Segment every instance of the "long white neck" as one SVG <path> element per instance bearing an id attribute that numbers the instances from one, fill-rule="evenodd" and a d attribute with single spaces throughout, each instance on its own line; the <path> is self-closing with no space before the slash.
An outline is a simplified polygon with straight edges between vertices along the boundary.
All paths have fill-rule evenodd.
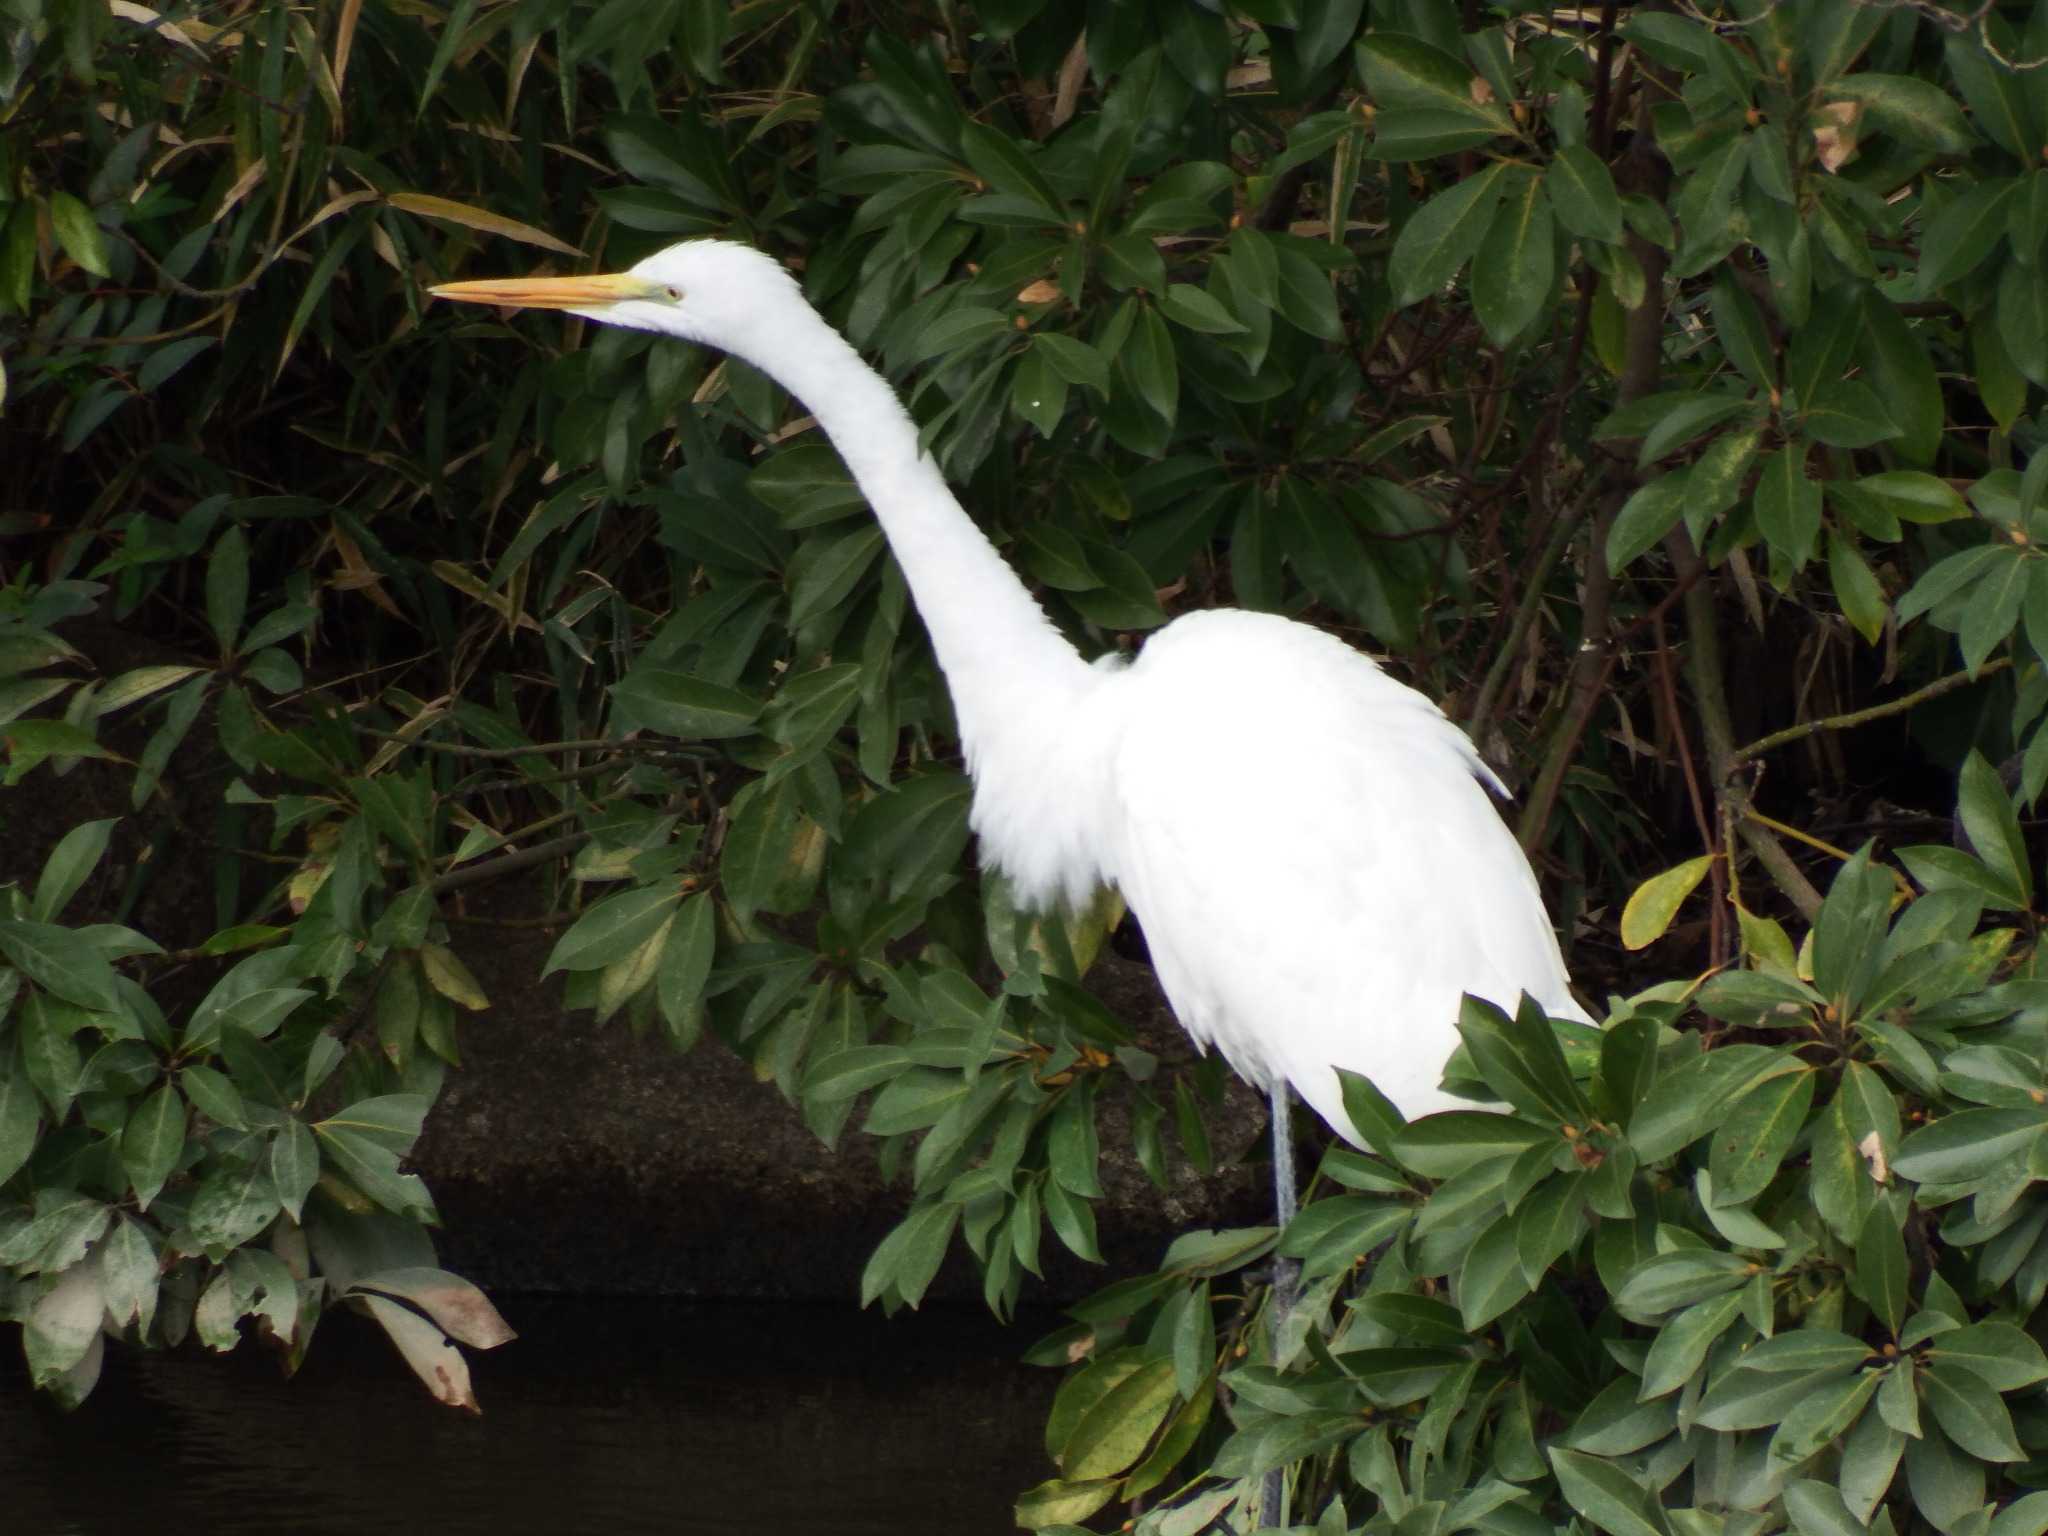
<path id="1" fill-rule="evenodd" d="M 976 781 L 974 825 L 985 847 L 1031 903 L 1062 895 L 1077 906 L 1102 876 L 1103 828 L 1084 822 L 1072 802 L 1103 772 L 1094 702 L 1106 675 L 1086 664 L 954 496 L 933 459 L 919 449 L 917 428 L 888 382 L 864 363 L 854 348 L 806 305 L 788 316 L 749 358 L 808 407 L 843 458 L 873 511 L 902 570 L 948 684 L 969 768 Z"/>

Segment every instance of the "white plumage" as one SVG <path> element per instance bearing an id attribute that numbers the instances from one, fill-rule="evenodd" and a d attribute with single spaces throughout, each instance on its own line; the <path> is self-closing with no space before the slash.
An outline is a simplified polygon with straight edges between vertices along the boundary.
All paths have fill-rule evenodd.
<path id="1" fill-rule="evenodd" d="M 1512 1010 L 1525 991 L 1555 1014 L 1582 1019 L 1529 865 L 1488 798 L 1494 777 L 1435 705 L 1335 638 L 1282 617 L 1223 609 L 1183 616 L 1157 632 L 1128 668 L 1089 667 L 953 498 L 892 389 L 813 311 L 779 265 L 747 247 L 703 240 L 672 247 L 619 276 L 452 284 L 435 291 L 470 301 L 558 308 L 708 344 L 749 360 L 806 404 L 841 453 L 883 526 L 947 676 L 975 789 L 974 822 L 986 859 L 1004 869 L 1027 900 L 1081 902 L 1102 880 L 1117 883 L 1143 929 L 1167 997 L 1197 1043 L 1216 1046 L 1242 1075 L 1270 1092 L 1290 1083 L 1342 1136 L 1360 1140 L 1343 1109 L 1335 1067 L 1365 1074 L 1409 1117 L 1460 1104 L 1438 1086 L 1467 990 Z"/>

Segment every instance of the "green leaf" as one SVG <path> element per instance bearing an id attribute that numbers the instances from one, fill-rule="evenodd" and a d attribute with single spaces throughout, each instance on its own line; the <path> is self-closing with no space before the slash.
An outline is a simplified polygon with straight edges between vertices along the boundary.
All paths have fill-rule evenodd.
<path id="1" fill-rule="evenodd" d="M 1173 283 L 1160 295 L 1160 308 L 1168 319 L 1184 328 L 1205 334 L 1244 334 L 1248 328 L 1233 315 L 1211 293 L 1189 284 Z"/>
<path id="2" fill-rule="evenodd" d="M 1970 356 L 1978 393 L 2000 430 L 2009 431 L 2025 406 L 2028 390 L 2027 381 L 2017 368 L 2006 346 L 1994 306 L 1986 305 L 1972 318 L 1970 326 Z"/>
<path id="3" fill-rule="evenodd" d="M 1446 1179 L 1490 1158 L 1518 1155 L 1533 1145 L 1555 1141 L 1556 1132 L 1507 1116 L 1479 1111 L 1446 1111 L 1411 1122 L 1394 1135 L 1392 1147 L 1379 1149 L 1390 1152 L 1404 1167 L 1433 1179 Z"/>
<path id="4" fill-rule="evenodd" d="M 153 393 L 197 356 L 216 344 L 215 337 L 184 337 L 152 347 L 137 373 L 136 386 L 139 392 L 145 394 Z"/>
<path id="5" fill-rule="evenodd" d="M 1499 201 L 1476 256 L 1471 283 L 1473 309 L 1494 345 L 1504 347 L 1526 330 L 1549 303 L 1556 287 L 1555 236 L 1550 206 L 1544 194 L 1542 178 L 1528 177 L 1513 185 Z"/>
<path id="6" fill-rule="evenodd" d="M 985 306 L 962 305 L 942 312 L 926 325 L 906 352 L 905 362 L 912 365 L 970 352 L 995 339 L 1013 335 L 1013 323 L 1001 312 Z"/>
<path id="7" fill-rule="evenodd" d="M 1523 1199 L 1515 1212 L 1514 1228 L 1516 1251 L 1525 1283 L 1532 1288 L 1539 1284 L 1552 1264 L 1576 1248 L 1587 1229 L 1588 1174 L 1570 1173 L 1551 1177 Z"/>
<path id="8" fill-rule="evenodd" d="M 1776 1335 L 1753 1346 L 1740 1360 L 1740 1370 L 1773 1374 L 1793 1373 L 1810 1376 L 1845 1373 L 1872 1362 L 1877 1356 L 1872 1347 L 1859 1339 L 1835 1329 L 1811 1324 L 1792 1331 Z"/>
<path id="9" fill-rule="evenodd" d="M 1683 518 L 1696 544 L 1704 544 L 1714 520 L 1739 502 L 1762 435 L 1761 425 L 1738 428 L 1712 441 L 1702 450 L 1685 478 Z"/>
<path id="10" fill-rule="evenodd" d="M 1957 1368 L 1974 1374 L 1988 1386 L 2001 1393 L 2016 1391 L 2048 1379 L 2048 1358 L 2032 1336 L 2010 1322 L 1986 1321 L 1943 1332 L 1929 1345 L 1928 1358 L 1952 1376 Z"/>
<path id="11" fill-rule="evenodd" d="M 677 1043 L 686 1045 L 693 1035 L 698 1008 L 716 950 L 716 915 L 712 895 L 701 891 L 686 898 L 679 907 L 667 935 L 656 978 L 656 996 L 663 1018 Z"/>
<path id="12" fill-rule="evenodd" d="M 1664 1440 L 1675 1429 L 1676 1407 L 1674 1403 L 1637 1400 L 1634 1379 L 1623 1375 L 1611 1382 L 1580 1414 L 1565 1438 L 1571 1449 L 1601 1456 L 1625 1456 Z"/>
<path id="13" fill-rule="evenodd" d="M 686 740 L 711 740 L 751 734 L 763 708 L 760 699 L 682 672 L 639 667 L 611 688 L 612 695 L 659 731 Z"/>
<path id="14" fill-rule="evenodd" d="M 1616 1464 L 1585 1453 L 1553 1446 L 1547 1453 L 1565 1500 L 1583 1517 L 1612 1536 L 1670 1536 L 1670 1529 L 1652 1492 Z"/>
<path id="15" fill-rule="evenodd" d="M 217 1124 L 232 1130 L 247 1129 L 246 1108 L 240 1094 L 227 1076 L 210 1067 L 195 1064 L 184 1067 L 179 1074 L 179 1079 L 194 1109 Z"/>
<path id="16" fill-rule="evenodd" d="M 233 655 L 246 613 L 249 584 L 249 553 L 246 535 L 239 524 L 230 524 L 216 544 L 207 565 L 205 590 L 206 608 L 210 625 L 224 655 Z"/>
<path id="17" fill-rule="evenodd" d="M 1130 1373 L 1083 1415 L 1059 1457 L 1064 1474 L 1075 1481 L 1106 1476 L 1125 1470 L 1137 1461 L 1172 1407 L 1177 1391 L 1172 1362 L 1153 1359 Z"/>
<path id="18" fill-rule="evenodd" d="M 1796 572 L 1812 557 L 1822 522 L 1822 494 L 1820 484 L 1806 477 L 1805 469 L 1806 449 L 1797 443 L 1764 458 L 1754 496 L 1757 524 L 1766 539 Z"/>
<path id="19" fill-rule="evenodd" d="M 1377 113 L 1369 153 L 1374 158 L 1391 162 L 1425 160 L 1479 147 L 1499 136 L 1498 127 L 1476 120 L 1464 111 L 1431 107 L 1391 107 Z"/>
<path id="20" fill-rule="evenodd" d="M 1610 574 L 1617 574 L 1628 564 L 1660 542 L 1667 533 L 1678 524 L 1686 509 L 1689 471 L 1679 470 L 1663 474 L 1637 488 L 1623 505 L 1609 530 L 1605 557 Z"/>
<path id="21" fill-rule="evenodd" d="M 1962 1521 L 1977 1514 L 1985 1504 L 1984 1463 L 1962 1452 L 1938 1427 L 1930 1424 L 1919 1438 L 1908 1437 L 1904 1457 L 1910 1491 L 1919 1515 L 1941 1532 L 1955 1532 Z"/>
<path id="22" fill-rule="evenodd" d="M 1009 405 L 1015 414 L 1036 428 L 1042 437 L 1051 438 L 1065 413 L 1069 391 L 1068 382 L 1046 358 L 1043 352 L 1034 348 L 1019 359 L 1012 376 Z"/>
<path id="23" fill-rule="evenodd" d="M 554 945 L 542 972 L 543 977 L 557 970 L 590 971 L 601 969 L 635 950 L 665 924 L 681 900 L 681 893 L 673 883 L 661 883 L 614 894 L 593 905 Z"/>
<path id="24" fill-rule="evenodd" d="M 839 606 L 886 549 L 886 539 L 878 525 L 864 524 L 836 537 L 808 544 L 792 567 L 789 624 L 797 627 Z"/>
<path id="25" fill-rule="evenodd" d="M 108 1316 L 120 1327 L 135 1326 L 140 1334 L 147 1335 L 156 1312 L 160 1277 L 160 1258 L 140 1223 L 125 1216 L 112 1224 L 97 1252 Z"/>
<path id="26" fill-rule="evenodd" d="M 311 1127 L 323 1150 L 324 1161 L 365 1196 L 391 1213 L 415 1221 L 437 1219 L 425 1186 L 417 1176 L 400 1171 L 400 1155 L 374 1137 L 340 1123 L 325 1120 Z M 274 1209 L 282 1203 L 274 1193 L 270 1196 Z"/>
<path id="27" fill-rule="evenodd" d="M 829 444 L 800 442 L 789 445 L 762 462 L 745 480 L 748 493 L 775 512 L 782 526 L 792 530 L 816 525 L 864 508 L 865 500 L 837 452 Z"/>
<path id="28" fill-rule="evenodd" d="M 284 1122 L 272 1142 L 270 1152 L 270 1171 L 274 1187 L 284 1209 L 296 1221 L 300 1220 L 304 1203 L 318 1179 L 319 1169 L 318 1147 L 312 1132 L 303 1121 L 294 1116 Z"/>
<path id="29" fill-rule="evenodd" d="M 1045 357 L 1052 368 L 1071 384 L 1082 385 L 1103 394 L 1109 387 L 1110 375 L 1108 365 L 1096 348 L 1076 338 L 1052 332 L 1036 332 L 1032 338 L 1032 351 Z"/>
<path id="30" fill-rule="evenodd" d="M 2000 1508 L 1990 1522 L 1988 1536 L 2039 1536 L 2048 1531 L 2048 1492 L 2033 1492 L 2025 1495 Z"/>
<path id="31" fill-rule="evenodd" d="M 1086 1201 L 1075 1197 L 1055 1182 L 1048 1182 L 1042 1190 L 1046 1218 L 1069 1251 L 1085 1261 L 1099 1264 L 1104 1262 L 1097 1245 L 1096 1227 L 1092 1206 Z"/>
<path id="32" fill-rule="evenodd" d="M 1358 1073 L 1339 1067 L 1337 1071 L 1340 1080 L 1344 1112 L 1365 1145 L 1377 1151 L 1386 1152 L 1406 1123 L 1399 1110 L 1367 1079 Z"/>
<path id="33" fill-rule="evenodd" d="M 1623 239 L 1620 202 L 1612 176 L 1604 163 L 1581 143 L 1561 150 L 1544 174 L 1544 183 L 1557 218 L 1571 234 L 1615 244 Z"/>
<path id="34" fill-rule="evenodd" d="M 1834 81 L 1825 91 L 1829 99 L 1861 102 L 1869 123 L 1912 147 L 1943 156 L 1968 154 L 1979 143 L 1953 97 L 1930 80 L 1863 70 Z"/>
<path id="35" fill-rule="evenodd" d="M 1145 303 L 1137 309 L 1128 345 L 1118 356 L 1115 366 L 1123 370 L 1140 400 L 1170 429 L 1178 414 L 1179 376 L 1174 343 L 1164 321 L 1154 306 Z"/>
<path id="36" fill-rule="evenodd" d="M 1631 1269 L 1613 1300 L 1624 1312 L 1647 1317 L 1670 1313 L 1743 1286 L 1758 1266 L 1735 1255 L 1707 1249 L 1686 1249 L 1647 1258 Z"/>
<path id="37" fill-rule="evenodd" d="M 1892 1379 L 1911 1367 L 1893 1367 L 1887 1374 L 1886 1385 L 1880 1387 L 1880 1412 L 1865 1411 L 1845 1438 L 1839 1473 L 1839 1490 L 1852 1518 L 1867 1521 L 1890 1488 L 1907 1438 L 1887 1423 L 1881 1410 L 1883 1396 Z"/>
<path id="38" fill-rule="evenodd" d="M 1996 771 L 1980 752 L 1973 749 L 1964 762 L 1959 779 L 1958 815 L 1974 852 L 2008 889 L 2018 893 L 2022 909 L 2031 905 L 2033 893 L 2031 867 L 2016 811 Z"/>
<path id="39" fill-rule="evenodd" d="M 1910 464 L 1932 464 L 1947 419 L 1934 363 L 1916 328 L 1909 325 L 1897 307 L 1874 288 L 1864 294 L 1864 325 L 1861 337 L 1870 379 L 1902 434 L 1893 444 L 1893 452 Z M 1960 498 L 1943 482 L 1937 482 L 1959 504 L 1954 515 L 1961 515 Z"/>
<path id="40" fill-rule="evenodd" d="M 2022 84 L 2013 68 L 1991 56 L 1972 28 L 1943 36 L 1947 62 L 1978 127 L 1997 144 L 2029 166 L 2038 163 L 2040 146 L 2032 127 Z M 2008 57 L 2012 57 L 2010 32 L 2000 27 Z"/>
<path id="41" fill-rule="evenodd" d="M 50 922 L 59 915 L 98 865 L 118 818 L 78 823 L 67 830 L 45 861 L 30 908 L 30 915 L 39 922 Z"/>
<path id="42" fill-rule="evenodd" d="M 1014 1506 L 1014 1517 L 1018 1525 L 1026 1530 L 1055 1532 L 1062 1536 L 1081 1528 L 1076 1522 L 1086 1520 L 1111 1501 L 1120 1485 L 1117 1479 L 1109 1478 L 1083 1483 L 1054 1478 L 1037 1485 L 1020 1496 Z"/>
<path id="43" fill-rule="evenodd" d="M 280 1206 L 266 1167 L 259 1164 L 223 1167 L 203 1180 L 192 1200 L 186 1219 L 190 1232 L 212 1258 L 225 1258 L 226 1252 L 259 1235 L 276 1215 Z"/>
<path id="44" fill-rule="evenodd" d="M 969 164 L 983 180 L 1000 192 L 1030 199 L 1045 209 L 1052 223 L 1063 221 L 1063 203 L 1018 143 L 996 129 L 971 120 L 960 127 L 960 145 Z"/>
<path id="45" fill-rule="evenodd" d="M 1890 907 L 1895 888 L 1889 872 L 1872 862 L 1870 844 L 1863 846 L 1836 874 L 1813 932 L 1813 984 L 1846 1018 L 1856 1015 L 1865 992 L 1881 966 Z"/>
<path id="46" fill-rule="evenodd" d="M 1729 360 L 1755 386 L 1766 391 L 1776 387 L 1777 373 L 1775 349 L 1758 305 L 1729 269 L 1723 269 L 1715 278 L 1710 297 L 1710 308 L 1717 336 Z"/>
<path id="47" fill-rule="evenodd" d="M 1799 1536 L 1866 1536 L 1863 1524 L 1850 1513 L 1842 1493 L 1836 1486 L 1813 1479 L 1796 1479 L 1787 1484 L 1784 1493 L 1786 1511 Z"/>
<path id="48" fill-rule="evenodd" d="M 1875 392 L 1861 381 L 1840 379 L 1821 383 L 1812 393 L 1798 419 L 1801 430 L 1814 440 L 1837 448 L 1863 448 L 1901 436 Z"/>
<path id="49" fill-rule="evenodd" d="M 1877 1201 L 1866 1216 L 1855 1248 L 1855 1268 L 1850 1278 L 1853 1291 L 1869 1305 L 1873 1313 L 1896 1335 L 1903 1323 L 1909 1301 L 1909 1268 L 1902 1232 L 1888 1204 Z"/>
<path id="50" fill-rule="evenodd" d="M 1857 1379 L 1833 1373 L 1767 1373 L 1738 1369 L 1722 1372 L 1699 1401 L 1695 1417 L 1696 1424 L 1719 1431 L 1755 1429 L 1776 1425 L 1782 1428 L 1790 1414 L 1811 1401 L 1818 1390 L 1832 1383 L 1852 1387 Z M 1838 1411 L 1843 1405 L 1838 1398 L 1828 1404 Z M 1811 1430 L 1810 1418 L 1801 1431 Z"/>
<path id="51" fill-rule="evenodd" d="M 122 1010 L 114 974 L 101 952 L 77 932 L 45 923 L 20 920 L 0 920 L 0 952 L 29 980 L 56 997 L 96 1012 L 114 1013 Z"/>
<path id="52" fill-rule="evenodd" d="M 50 194 L 47 203 L 52 229 L 65 253 L 81 268 L 93 276 L 103 278 L 111 276 L 111 267 L 104 235 L 87 206 L 70 193 L 55 189 Z"/>
<path id="53" fill-rule="evenodd" d="M 27 1160 L 37 1142 L 41 1105 L 35 1086 L 19 1062 L 18 1052 L 11 1048 L 0 1048 L 0 1184 L 6 1184 Z"/>
<path id="54" fill-rule="evenodd" d="M 1641 1015 L 1619 1021 L 1606 1030 L 1601 1041 L 1598 1086 L 1604 1091 L 1609 1111 L 1625 1121 L 1648 1094 L 1658 1075 L 1657 1027 L 1653 1019 Z"/>
<path id="55" fill-rule="evenodd" d="M 1827 536 L 1830 580 L 1843 615 L 1868 643 L 1874 645 L 1880 640 L 1889 609 L 1881 585 L 1851 538 L 1831 527 Z"/>
<path id="56" fill-rule="evenodd" d="M 1541 1008 L 1525 998 L 1512 1017 L 1490 1002 L 1467 994 L 1461 1002 L 1458 1030 L 1479 1074 L 1495 1092 L 1534 1118 L 1582 1124 L 1591 1113 L 1576 1085 L 1555 1034 Z"/>
<path id="57" fill-rule="evenodd" d="M 166 1081 L 138 1105 L 121 1132 L 121 1157 L 139 1208 L 145 1211 L 161 1190 L 184 1149 L 187 1123 L 186 1106 L 176 1087 Z"/>
<path id="58" fill-rule="evenodd" d="M 1638 1397 L 1646 1401 L 1680 1389 L 1699 1372 L 1708 1351 L 1741 1313 L 1743 1296 L 1739 1288 L 1695 1303 L 1668 1319 L 1659 1329 L 1645 1360 Z"/>
<path id="59" fill-rule="evenodd" d="M 1711 1145 L 1710 1162 L 1716 1203 L 1739 1207 L 1763 1191 L 1801 1131 L 1814 1095 L 1817 1073 L 1802 1071 L 1769 1079 L 1739 1099 L 1727 1111 Z"/>
<path id="60" fill-rule="evenodd" d="M 2005 231 L 2007 222 L 2006 202 L 2016 183 L 2005 179 L 1992 179 L 1975 184 L 1944 208 L 1922 232 L 1916 292 L 1920 298 L 1932 297 L 1937 291 L 1969 275 L 1988 258 Z"/>
<path id="61" fill-rule="evenodd" d="M 1892 1161 L 1892 1170 L 1902 1177 L 1922 1183 L 1969 1185 L 2028 1154 L 2048 1124 L 2048 1116 L 2034 1109 L 1972 1108 L 1946 1114 L 1905 1137 Z"/>
<path id="62" fill-rule="evenodd" d="M 1916 1439 L 1922 1436 L 1915 1383 L 1917 1364 L 1909 1358 L 1893 1366 L 1886 1374 L 1886 1379 L 1880 1390 L 1877 1405 L 1880 1416 L 1898 1433 Z"/>
<path id="63" fill-rule="evenodd" d="M 1474 126 L 1502 135 L 1515 133 L 1513 122 L 1498 103 L 1476 100 L 1473 85 L 1478 77 L 1469 65 L 1416 36 L 1401 32 L 1375 31 L 1360 39 L 1356 46 L 1359 66 L 1373 100 L 1382 107 L 1401 107 L 1433 110 L 1462 117 Z"/>
<path id="64" fill-rule="evenodd" d="M 1440 291 L 1481 247 L 1504 189 L 1506 168 L 1498 163 L 1443 190 L 1409 218 L 1397 237 L 1388 268 L 1396 304 L 1406 307 Z"/>
<path id="65" fill-rule="evenodd" d="M 2025 1454 L 2016 1437 L 2010 1415 L 1997 1392 L 1972 1370 L 1946 1370 L 1933 1366 L 1919 1373 L 1924 1397 L 1938 1425 L 1959 1448 L 1981 1461 L 2010 1462 L 2025 1460 Z"/>
<path id="66" fill-rule="evenodd" d="M 1693 1056 L 1661 1071 L 1630 1121 L 1629 1138 L 1644 1163 L 1659 1162 L 1706 1133 L 1729 1098 L 1752 1088 L 1766 1077 L 1803 1069 L 1797 1059 L 1765 1046 L 1735 1043 Z"/>
<path id="67" fill-rule="evenodd" d="M 1470 1246 L 1458 1271 L 1455 1293 L 1464 1327 L 1473 1332 L 1504 1314 L 1530 1293 L 1532 1286 L 1519 1260 L 1514 1223 L 1502 1221 L 1489 1225 Z"/>

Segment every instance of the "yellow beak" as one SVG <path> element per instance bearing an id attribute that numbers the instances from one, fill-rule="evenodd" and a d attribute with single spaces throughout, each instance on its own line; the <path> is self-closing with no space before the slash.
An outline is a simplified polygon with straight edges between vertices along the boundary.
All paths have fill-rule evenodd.
<path id="1" fill-rule="evenodd" d="M 497 306 L 560 310 L 586 310 L 638 299 L 664 299 L 668 294 L 661 286 L 627 273 L 579 276 L 487 279 L 442 284 L 429 287 L 429 293 L 444 299 Z"/>

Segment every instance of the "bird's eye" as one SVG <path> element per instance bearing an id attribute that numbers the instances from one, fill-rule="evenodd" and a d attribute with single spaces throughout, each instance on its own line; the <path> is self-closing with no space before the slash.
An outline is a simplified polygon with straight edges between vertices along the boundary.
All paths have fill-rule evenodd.
<path id="1" fill-rule="evenodd" d="M 682 291 L 679 287 L 672 285 L 666 285 L 662 291 L 666 298 L 673 303 L 680 303 L 683 297 Z"/>

